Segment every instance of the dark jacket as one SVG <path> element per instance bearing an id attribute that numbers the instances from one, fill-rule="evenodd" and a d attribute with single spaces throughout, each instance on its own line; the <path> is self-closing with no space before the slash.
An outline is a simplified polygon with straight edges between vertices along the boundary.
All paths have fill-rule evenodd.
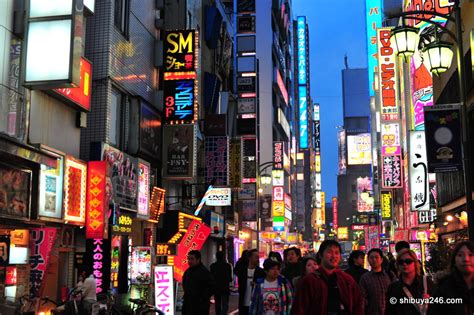
<path id="1" fill-rule="evenodd" d="M 358 284 L 360 281 L 360 279 L 362 275 L 368 272 L 368 270 L 360 266 L 358 266 L 354 265 L 354 266 L 349 267 L 345 272 L 352 276 L 352 277 Z"/>
<path id="2" fill-rule="evenodd" d="M 429 315 L 447 314 L 452 315 L 461 315 L 474 314 L 474 289 L 469 290 L 461 274 L 457 271 L 452 272 L 452 273 L 440 280 L 438 287 L 434 291 L 433 296 L 434 298 L 443 298 L 443 303 L 438 299 L 438 303 L 432 304 L 428 310 Z M 453 298 L 462 298 L 462 303 L 447 304 L 446 300 Z"/>
<path id="3" fill-rule="evenodd" d="M 234 269 L 235 274 L 238 278 L 239 303 L 239 306 L 243 306 L 244 304 L 245 293 L 247 288 L 247 274 L 248 264 L 245 266 L 243 266 L 235 270 Z M 253 282 L 256 283 L 256 280 L 260 278 L 264 278 L 266 275 L 264 270 L 258 266 L 257 266 L 255 270 L 254 275 Z"/>
<path id="4" fill-rule="evenodd" d="M 401 298 L 409 298 L 404 291 L 402 287 L 406 286 L 410 292 L 413 298 L 422 298 L 424 292 L 423 281 L 423 276 L 417 276 L 411 285 L 407 285 L 400 279 L 395 281 L 390 284 L 387 290 L 386 310 L 385 313 L 387 315 L 420 315 L 420 313 L 415 305 L 407 303 L 402 304 L 399 302 Z M 433 292 L 434 285 L 431 279 L 428 276 L 427 281 L 427 293 L 431 296 Z M 447 314 L 450 315 L 455 315 L 453 314 Z"/>
<path id="5" fill-rule="evenodd" d="M 215 295 L 230 295 L 229 283 L 232 282 L 232 274 L 231 265 L 224 261 L 218 261 L 210 265 L 210 270 L 215 280 Z"/>
<path id="6" fill-rule="evenodd" d="M 301 275 L 301 264 L 299 263 L 291 263 L 293 264 L 287 263 L 283 269 L 282 269 L 281 273 L 291 284 L 295 277 L 297 277 Z"/>
<path id="7" fill-rule="evenodd" d="M 307 275 L 299 282 L 292 309 L 291 315 L 326 315 L 328 307 L 328 277 L 321 268 L 313 273 Z M 364 310 L 362 305 L 364 305 L 360 289 L 354 279 L 342 270 L 335 270 L 337 284 L 340 294 L 340 300 L 345 310 L 347 315 L 363 315 Z"/>
<path id="8" fill-rule="evenodd" d="M 184 301 L 182 315 L 209 315 L 210 298 L 214 292 L 214 287 L 215 285 L 213 276 L 207 268 L 201 263 L 196 266 L 188 268 L 185 272 L 183 276 Z"/>

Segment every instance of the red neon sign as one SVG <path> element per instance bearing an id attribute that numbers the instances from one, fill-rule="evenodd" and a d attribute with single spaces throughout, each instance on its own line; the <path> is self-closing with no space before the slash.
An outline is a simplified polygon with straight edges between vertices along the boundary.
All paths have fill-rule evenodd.
<path id="1" fill-rule="evenodd" d="M 107 166 L 106 161 L 93 161 L 88 163 L 87 190 L 86 238 L 95 239 L 104 238 L 105 212 L 106 207 L 105 203 L 106 189 L 106 170 Z"/>
<path id="2" fill-rule="evenodd" d="M 91 87 L 92 67 L 91 63 L 87 60 L 81 56 L 80 65 L 80 83 L 79 87 L 74 88 L 70 88 L 54 89 L 53 91 L 63 96 L 88 112 L 90 110 L 91 96 Z"/>

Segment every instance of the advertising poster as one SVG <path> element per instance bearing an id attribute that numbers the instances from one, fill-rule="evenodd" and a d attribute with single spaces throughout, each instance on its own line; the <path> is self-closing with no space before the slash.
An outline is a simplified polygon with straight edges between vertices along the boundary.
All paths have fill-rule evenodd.
<path id="1" fill-rule="evenodd" d="M 265 196 L 261 196 L 259 200 L 260 202 L 260 209 L 259 207 L 260 213 L 260 219 L 262 220 L 266 219 L 270 219 L 272 215 L 271 210 L 272 212 L 272 204 L 271 195 L 263 195 Z"/>
<path id="2" fill-rule="evenodd" d="M 433 87 L 432 76 L 421 59 L 421 52 L 415 51 L 415 52 L 411 59 L 410 67 L 412 99 L 411 113 L 412 115 L 412 128 L 415 130 L 424 130 L 424 107 L 429 106 L 433 106 Z"/>
<path id="3" fill-rule="evenodd" d="M 195 129 L 194 125 L 166 125 L 164 128 L 163 147 L 164 153 L 163 160 L 167 162 L 164 164 L 163 177 L 173 179 L 191 179 L 195 176 L 196 140 Z"/>
<path id="4" fill-rule="evenodd" d="M 28 218 L 30 209 L 31 177 L 31 172 L 11 167 L 4 164 L 0 164 L 0 215 L 22 218 Z"/>
<path id="5" fill-rule="evenodd" d="M 64 190 L 64 200 L 63 204 L 64 210 L 64 220 L 71 221 L 83 224 L 85 222 L 86 202 L 87 176 L 87 165 L 86 163 L 72 158 L 68 156 L 65 163 Z"/>
<path id="6" fill-rule="evenodd" d="M 177 250 L 177 254 L 174 260 L 174 276 L 176 281 L 182 282 L 182 278 L 185 272 L 188 267 L 187 254 L 192 250 L 200 250 L 207 239 L 211 233 L 211 229 L 205 224 L 197 220 L 193 220 L 189 226 L 184 236 L 181 241 L 178 245 Z"/>
<path id="7" fill-rule="evenodd" d="M 369 133 L 347 136 L 348 165 L 359 165 L 370 164 L 372 163 L 371 136 Z"/>
<path id="8" fill-rule="evenodd" d="M 161 153 L 160 145 L 161 141 L 162 124 L 162 120 L 159 114 L 154 110 L 143 102 L 140 102 L 140 114 L 139 143 L 139 151 L 153 158 L 159 157 Z"/>
<path id="9" fill-rule="evenodd" d="M 151 284 L 151 274 L 152 270 L 151 265 L 151 247 L 139 246 L 133 246 L 131 256 L 131 285 Z"/>
<path id="10" fill-rule="evenodd" d="M 242 218 L 242 221 L 253 222 L 257 221 L 256 205 L 256 201 L 254 200 L 244 200 L 239 202 L 240 208 L 240 214 Z"/>
<path id="11" fill-rule="evenodd" d="M 205 182 L 208 183 L 214 182 L 213 183 L 218 186 L 227 186 L 229 177 L 229 138 L 225 136 L 217 136 L 215 137 L 206 137 L 205 142 L 205 151 L 206 171 Z"/>
<path id="12" fill-rule="evenodd" d="M 111 183 L 111 187 L 105 187 L 108 189 L 112 188 L 112 193 L 111 195 L 115 203 L 119 204 L 120 208 L 121 208 L 136 212 L 138 205 L 138 177 L 139 173 L 138 164 L 138 159 L 131 156 L 109 145 L 104 143 L 102 149 L 102 160 L 107 162 L 107 176 Z"/>
<path id="13" fill-rule="evenodd" d="M 40 216 L 56 218 L 61 218 L 62 214 L 63 192 L 63 182 L 64 158 L 62 157 L 57 160 L 57 168 L 49 168 L 42 164 L 40 171 L 40 184 L 39 207 L 38 211 Z"/>
<path id="14" fill-rule="evenodd" d="M 357 188 L 358 202 L 357 206 L 358 208 L 358 212 L 370 212 L 374 211 L 374 198 L 370 196 L 372 193 L 372 182 L 371 178 L 367 177 L 361 178 L 363 177 L 359 177 L 358 179 L 357 177 Z"/>
<path id="15" fill-rule="evenodd" d="M 30 231 L 30 257 L 29 261 L 30 265 L 30 294 L 35 297 L 41 296 L 42 292 L 42 287 L 46 280 L 47 270 L 52 250 L 56 245 L 58 228 L 32 228 Z"/>
<path id="16" fill-rule="evenodd" d="M 165 265 L 159 265 L 154 267 L 155 305 L 158 309 L 162 311 L 166 315 L 175 315 L 174 293 L 173 266 Z"/>
<path id="17" fill-rule="evenodd" d="M 411 211 L 426 211 L 430 209 L 430 198 L 429 181 L 427 159 L 426 154 L 425 131 L 411 131 L 410 135 L 409 166 Z"/>
<path id="18" fill-rule="evenodd" d="M 428 173 L 454 172 L 462 170 L 462 153 L 461 130 L 461 114 L 459 105 L 439 105 L 430 107 L 424 107 L 425 115 L 425 126 L 426 144 L 428 163 Z"/>

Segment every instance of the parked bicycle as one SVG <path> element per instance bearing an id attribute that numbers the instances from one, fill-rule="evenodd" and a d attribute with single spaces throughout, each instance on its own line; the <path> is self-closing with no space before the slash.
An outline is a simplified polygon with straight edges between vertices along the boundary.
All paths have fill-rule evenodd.
<path id="1" fill-rule="evenodd" d="M 19 298 L 20 306 L 19 314 L 22 315 L 34 315 L 35 313 L 36 302 L 36 298 L 35 298 L 28 294 L 26 294 Z"/>
<path id="2" fill-rule="evenodd" d="M 153 305 L 147 303 L 147 301 L 143 299 L 129 299 L 129 301 L 133 304 L 132 308 L 133 312 L 134 315 L 151 314 L 155 314 L 164 315 L 164 313 Z"/>
<path id="3" fill-rule="evenodd" d="M 80 299 L 82 295 L 82 290 L 75 288 L 68 294 L 67 300 L 63 301 L 56 301 L 46 296 L 46 297 L 41 298 L 42 304 L 43 306 L 49 303 L 55 305 L 54 309 L 51 310 L 52 314 L 56 314 L 73 315 L 85 314 L 82 303 Z"/>

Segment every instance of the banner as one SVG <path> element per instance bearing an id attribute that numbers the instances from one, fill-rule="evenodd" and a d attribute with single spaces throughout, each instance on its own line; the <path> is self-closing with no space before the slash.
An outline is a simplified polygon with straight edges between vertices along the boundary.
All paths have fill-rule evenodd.
<path id="1" fill-rule="evenodd" d="M 164 153 L 163 160 L 164 162 L 163 177 L 173 179 L 191 179 L 195 176 L 196 156 L 196 142 L 195 125 L 164 125 L 163 149 Z"/>
<path id="2" fill-rule="evenodd" d="M 424 107 L 425 119 L 425 130 L 428 165 L 428 173 L 454 172 L 462 170 L 462 153 L 461 130 L 461 114 L 459 105 L 439 105 L 430 107 Z"/>
<path id="3" fill-rule="evenodd" d="M 212 231 L 206 224 L 197 220 L 193 220 L 187 230 L 177 248 L 177 255 L 174 260 L 174 276 L 176 281 L 182 282 L 182 278 L 185 272 L 188 267 L 187 254 L 192 250 L 200 250 Z"/>
<path id="4" fill-rule="evenodd" d="M 92 161 L 88 163 L 87 190 L 87 196 L 86 227 L 86 238 L 90 239 L 99 238 L 103 238 L 107 235 L 105 225 L 106 212 L 108 209 L 108 202 L 106 205 L 106 175 L 107 165 L 105 161 Z"/>
<path id="5" fill-rule="evenodd" d="M 425 211 L 430 209 L 430 197 L 429 184 L 427 160 L 426 154 L 425 131 L 411 131 L 410 135 L 409 166 L 411 210 L 415 211 Z"/>
<path id="6" fill-rule="evenodd" d="M 51 254 L 56 242 L 58 228 L 32 228 L 31 230 L 30 247 L 30 257 L 29 261 L 30 267 L 30 294 L 35 297 L 40 297 L 42 293 L 42 289 L 43 285 L 46 281 L 46 274 Z"/>
<path id="7" fill-rule="evenodd" d="M 166 315 L 175 315 L 174 292 L 173 269 L 173 266 L 163 265 L 159 265 L 154 267 L 155 302 L 155 306 L 159 309 Z"/>
<path id="8" fill-rule="evenodd" d="M 206 171 L 205 182 L 209 183 L 213 182 L 213 185 L 222 186 L 227 186 L 229 181 L 229 138 L 225 136 L 218 136 L 214 137 L 206 137 L 205 142 L 205 151 Z"/>

